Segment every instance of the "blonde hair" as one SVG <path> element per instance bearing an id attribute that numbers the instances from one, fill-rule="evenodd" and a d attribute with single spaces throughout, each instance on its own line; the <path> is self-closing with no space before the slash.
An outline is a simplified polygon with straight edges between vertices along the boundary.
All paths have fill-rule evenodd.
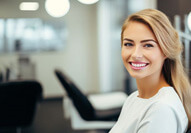
<path id="1" fill-rule="evenodd" d="M 191 126 L 191 87 L 188 76 L 187 75 L 184 69 L 182 62 L 182 51 L 183 47 L 180 41 L 178 34 L 175 29 L 174 29 L 167 16 L 163 13 L 162 12 L 155 9 L 145 9 L 133 14 L 126 19 L 122 27 L 121 38 L 121 43 L 123 40 L 123 33 L 129 23 L 130 22 L 135 21 L 143 23 L 150 27 L 150 28 L 154 34 L 159 44 L 162 51 L 167 58 L 165 59 L 163 67 L 162 72 L 164 76 L 167 83 L 173 87 L 179 96 L 183 104 L 189 120 L 189 126 Z"/>

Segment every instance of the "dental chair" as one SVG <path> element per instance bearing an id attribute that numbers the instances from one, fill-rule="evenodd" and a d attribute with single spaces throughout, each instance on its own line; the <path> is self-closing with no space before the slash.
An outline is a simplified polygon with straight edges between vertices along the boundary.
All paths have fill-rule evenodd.
<path id="1" fill-rule="evenodd" d="M 191 128 L 189 129 L 188 130 L 186 133 L 191 133 Z"/>
<path id="2" fill-rule="evenodd" d="M 68 76 L 61 71 L 57 69 L 54 71 L 56 76 L 67 93 L 68 96 L 63 99 L 64 114 L 71 118 L 71 125 L 74 130 L 80 130 L 101 129 L 110 129 L 115 123 L 118 118 L 119 114 L 120 114 L 121 108 L 127 96 L 125 93 L 121 92 L 116 92 L 104 94 L 96 94 L 87 96 L 83 94 L 77 86 L 70 80 Z"/>
<path id="3" fill-rule="evenodd" d="M 0 83 L 0 129 L 5 131 L 12 129 L 16 131 L 18 132 L 16 133 L 21 133 L 21 129 L 24 127 L 30 126 L 32 123 L 35 115 L 37 104 L 40 101 L 42 97 L 42 88 L 39 82 L 35 81 L 10 81 L 8 82 L 4 82 Z"/>

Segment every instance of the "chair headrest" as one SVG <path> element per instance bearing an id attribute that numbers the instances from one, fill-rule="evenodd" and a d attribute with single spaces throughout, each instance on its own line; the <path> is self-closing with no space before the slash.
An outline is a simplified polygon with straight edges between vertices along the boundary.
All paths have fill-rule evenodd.
<path id="1" fill-rule="evenodd" d="M 6 82 L 0 83 L 0 108 L 1 106 L 0 113 L 0 127 L 22 127 L 30 125 L 32 123 L 36 109 L 37 102 L 42 99 L 42 87 L 40 83 L 36 81 L 9 81 L 11 82 Z"/>

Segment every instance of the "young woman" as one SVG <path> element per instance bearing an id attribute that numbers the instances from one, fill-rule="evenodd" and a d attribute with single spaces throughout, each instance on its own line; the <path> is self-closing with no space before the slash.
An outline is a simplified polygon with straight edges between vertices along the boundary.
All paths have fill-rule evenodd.
<path id="1" fill-rule="evenodd" d="M 191 121 L 191 88 L 188 77 L 186 75 L 181 60 L 182 44 L 181 44 L 177 33 L 171 24 L 166 15 L 159 11 L 154 9 L 145 9 L 129 16 L 123 24 L 121 35 L 122 48 L 121 53 L 124 65 L 131 76 L 135 78 L 136 80 L 138 90 L 129 96 L 124 104 L 118 120 L 109 133 L 185 133 L 190 125 Z"/>

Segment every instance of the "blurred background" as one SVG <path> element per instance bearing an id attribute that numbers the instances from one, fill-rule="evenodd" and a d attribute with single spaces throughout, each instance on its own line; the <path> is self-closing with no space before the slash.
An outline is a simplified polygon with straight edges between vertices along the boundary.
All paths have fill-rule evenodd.
<path id="1" fill-rule="evenodd" d="M 64 71 L 79 87 L 84 94 L 91 94 L 123 91 L 128 95 L 136 90 L 136 85 L 134 80 L 130 78 L 123 65 L 121 57 L 120 38 L 121 27 L 127 16 L 134 12 L 147 8 L 151 8 L 158 9 L 165 12 L 179 33 L 182 42 L 185 48 L 183 55 L 185 59 L 184 64 L 190 77 L 190 52 L 191 30 L 191 5 L 191 1 L 187 0 L 98 0 L 93 3 L 93 0 L 87 0 L 87 4 L 85 0 L 34 0 L 0 0 L 0 82 L 16 80 L 37 80 L 43 85 L 43 100 L 40 104 L 40 108 L 37 109 L 33 123 L 29 127 L 23 128 L 22 133 L 56 133 L 89 132 L 91 131 L 77 130 L 72 129 L 70 120 L 64 118 L 62 99 L 66 96 L 66 93 L 54 74 L 54 70 L 58 68 Z"/>

